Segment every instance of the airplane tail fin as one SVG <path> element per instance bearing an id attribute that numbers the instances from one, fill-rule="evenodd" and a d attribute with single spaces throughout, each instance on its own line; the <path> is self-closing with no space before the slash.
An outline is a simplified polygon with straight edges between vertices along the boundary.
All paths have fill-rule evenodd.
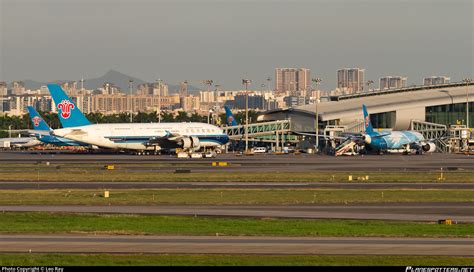
<path id="1" fill-rule="evenodd" d="M 33 125 L 34 130 L 50 130 L 50 128 L 44 120 L 34 108 L 30 106 L 27 107 L 30 117 L 30 119 Z"/>
<path id="2" fill-rule="evenodd" d="M 365 104 L 363 104 L 363 110 L 364 118 L 365 130 L 368 135 L 373 134 L 374 132 L 367 109 Z"/>
<path id="3" fill-rule="evenodd" d="M 82 126 L 91 124 L 90 122 L 79 109 L 75 104 L 67 95 L 58 84 L 49 84 L 47 85 L 58 111 L 58 115 L 63 128 L 72 127 Z"/>
<path id="4" fill-rule="evenodd" d="M 229 126 L 237 126 L 237 123 L 234 116 L 233 115 L 229 107 L 228 106 L 224 106 L 226 114 L 226 124 Z"/>

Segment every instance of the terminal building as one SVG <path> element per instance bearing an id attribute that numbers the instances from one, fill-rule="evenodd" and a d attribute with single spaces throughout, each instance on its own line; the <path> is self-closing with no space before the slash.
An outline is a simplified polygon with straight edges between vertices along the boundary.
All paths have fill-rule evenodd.
<path id="1" fill-rule="evenodd" d="M 468 130 L 474 126 L 474 82 L 462 82 L 458 83 L 450 83 L 426 86 L 421 86 L 382 90 L 373 92 L 365 92 L 331 97 L 317 104 L 311 104 L 290 108 L 268 111 L 260 115 L 258 121 L 264 121 L 289 120 L 291 124 L 291 132 L 296 134 L 301 133 L 315 133 L 316 115 L 317 111 L 320 132 L 330 126 L 344 127 L 346 132 L 364 132 L 364 126 L 362 108 L 363 103 L 367 106 L 371 121 L 374 128 L 400 130 L 416 130 L 424 133 L 425 138 L 429 139 L 444 136 L 448 133 L 447 128 L 454 126 L 463 127 Z M 469 107 L 469 118 L 466 113 L 466 107 Z M 432 135 L 428 132 L 437 132 Z M 468 118 L 470 124 L 466 124 Z"/>
<path id="2" fill-rule="evenodd" d="M 411 87 L 372 92 L 366 92 L 329 98 L 329 101 L 324 101 L 317 104 L 320 127 L 327 125 L 349 125 L 363 120 L 362 104 L 366 105 L 371 116 L 372 123 L 375 128 L 402 130 L 410 129 L 411 120 L 417 120 L 445 125 L 466 124 L 466 100 L 469 99 L 469 127 L 474 127 L 474 83 L 452 83 L 439 85 Z M 316 104 L 308 104 L 292 108 L 280 109 L 266 112 L 259 117 L 259 121 L 292 120 L 292 129 L 299 132 L 315 132 L 315 122 Z"/>

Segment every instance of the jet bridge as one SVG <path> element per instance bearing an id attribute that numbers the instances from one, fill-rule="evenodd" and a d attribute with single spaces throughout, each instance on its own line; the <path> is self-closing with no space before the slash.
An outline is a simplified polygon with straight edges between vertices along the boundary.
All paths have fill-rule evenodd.
<path id="1" fill-rule="evenodd" d="M 291 120 L 278 120 L 276 121 L 266 122 L 247 124 L 249 125 L 226 126 L 222 127 L 223 132 L 228 135 L 231 140 L 245 140 L 246 134 L 246 130 L 247 132 L 249 141 L 268 142 L 274 143 L 278 150 L 279 145 L 283 146 L 285 142 L 290 141 L 295 141 L 297 136 L 291 135 Z"/>

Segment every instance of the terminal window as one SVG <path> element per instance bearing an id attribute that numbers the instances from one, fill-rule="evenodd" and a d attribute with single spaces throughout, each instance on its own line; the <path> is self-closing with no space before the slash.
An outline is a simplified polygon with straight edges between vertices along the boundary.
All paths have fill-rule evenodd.
<path id="1" fill-rule="evenodd" d="M 453 125 L 460 124 L 465 125 L 466 115 L 466 103 L 452 103 L 454 104 L 441 105 L 426 107 L 425 111 L 426 121 L 429 122 L 447 125 Z M 472 127 L 474 124 L 474 103 L 470 101 L 469 106 L 469 127 Z"/>
<path id="2" fill-rule="evenodd" d="M 374 128 L 381 128 L 385 129 L 392 128 L 394 127 L 396 118 L 396 114 L 395 111 L 390 111 L 392 112 L 388 112 L 376 113 L 370 114 L 370 120 Z"/>

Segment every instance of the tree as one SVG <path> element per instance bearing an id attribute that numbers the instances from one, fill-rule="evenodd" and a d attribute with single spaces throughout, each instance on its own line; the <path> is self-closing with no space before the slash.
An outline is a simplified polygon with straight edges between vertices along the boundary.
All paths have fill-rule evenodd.
<path id="1" fill-rule="evenodd" d="M 177 116 L 175 117 L 175 121 L 178 122 L 188 122 L 189 120 L 189 118 L 186 112 L 182 111 L 179 111 Z"/>

